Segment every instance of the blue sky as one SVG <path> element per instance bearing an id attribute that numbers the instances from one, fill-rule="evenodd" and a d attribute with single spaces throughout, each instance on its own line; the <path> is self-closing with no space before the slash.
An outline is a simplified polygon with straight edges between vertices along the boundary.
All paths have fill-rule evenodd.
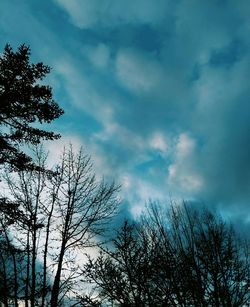
<path id="1" fill-rule="evenodd" d="M 250 2 L 243 0 L 209 0 L 205 1 L 195 0 L 49 0 L 0 0 L 0 46 L 2 50 L 7 42 L 15 48 L 23 42 L 31 46 L 33 61 L 42 61 L 54 68 L 46 82 L 52 85 L 55 98 L 65 110 L 65 115 L 51 126 L 63 135 L 58 144 L 51 144 L 47 146 L 55 156 L 61 144 L 71 141 L 76 147 L 82 145 L 92 156 L 97 172 L 122 184 L 122 196 L 126 201 L 128 211 L 134 214 L 140 212 L 148 198 L 166 201 L 170 198 L 191 200 L 214 207 L 243 224 L 249 220 L 250 190 L 250 88 L 249 84 L 250 64 Z"/>

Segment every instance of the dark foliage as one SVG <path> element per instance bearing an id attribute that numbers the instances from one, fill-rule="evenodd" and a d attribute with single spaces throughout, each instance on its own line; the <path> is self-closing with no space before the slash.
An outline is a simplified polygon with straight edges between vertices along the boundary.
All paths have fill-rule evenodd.
<path id="1" fill-rule="evenodd" d="M 50 68 L 42 63 L 30 64 L 30 49 L 25 45 L 21 45 L 15 53 L 10 45 L 6 45 L 3 53 L 0 58 L 0 152 L 0 164 L 8 164 L 11 168 L 18 169 L 34 168 L 36 166 L 32 163 L 32 159 L 20 149 L 20 146 L 27 144 L 36 144 L 43 140 L 52 140 L 58 138 L 58 134 L 37 128 L 37 124 L 49 123 L 63 114 L 63 111 L 53 99 L 51 87 L 38 83 L 50 72 Z"/>

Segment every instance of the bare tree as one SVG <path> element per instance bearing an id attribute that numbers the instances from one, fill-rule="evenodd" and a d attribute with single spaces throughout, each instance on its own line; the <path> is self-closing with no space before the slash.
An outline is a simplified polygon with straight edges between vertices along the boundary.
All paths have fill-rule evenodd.
<path id="1" fill-rule="evenodd" d="M 49 253 L 49 246 L 51 242 L 50 237 L 50 232 L 54 230 L 53 229 L 54 216 L 53 216 L 56 203 L 57 199 L 58 192 L 62 178 L 62 174 L 59 174 L 56 170 L 55 174 L 57 175 L 50 178 L 50 184 L 47 192 L 47 199 L 48 201 L 44 207 L 46 218 L 44 222 L 46 226 L 43 238 L 44 242 L 43 265 L 43 269 L 42 292 L 42 298 L 41 307 L 43 307 L 49 302 L 47 301 L 46 303 L 46 298 L 48 294 L 50 291 L 50 286 L 48 282 L 48 271 L 49 267 L 48 263 Z"/>
<path id="2" fill-rule="evenodd" d="M 39 167 L 35 170 L 30 170 L 26 171 L 22 170 L 15 174 L 10 174 L 6 171 L 4 178 L 8 186 L 13 202 L 18 204 L 19 215 L 21 218 L 14 223 L 13 233 L 16 237 L 17 243 L 26 253 L 26 267 L 25 290 L 25 305 L 34 307 L 36 303 L 37 289 L 37 256 L 39 245 L 39 239 L 42 229 L 44 226 L 45 215 L 44 204 L 45 197 L 44 196 L 49 173 L 48 171 L 44 172 L 46 165 L 47 154 L 43 150 L 41 146 L 36 146 L 33 151 L 34 161 Z"/>
<path id="3" fill-rule="evenodd" d="M 7 216 L 7 217 L 1 214 L 0 219 L 0 242 L 1 246 L 0 261 L 0 269 L 1 281 L 2 283 L 0 287 L 1 289 L 0 301 L 3 301 L 4 305 L 8 306 L 11 300 L 12 306 L 18 307 L 18 298 L 21 294 L 23 289 L 20 279 L 22 278 L 22 272 L 24 268 L 24 263 L 23 258 L 25 254 L 23 250 L 15 246 L 13 242 L 12 236 L 9 229 L 11 224 L 13 224 L 13 220 Z"/>
<path id="4" fill-rule="evenodd" d="M 117 237 L 113 240 L 113 248 L 103 249 L 97 259 L 89 259 L 88 263 L 84 266 L 83 273 L 86 277 L 88 281 L 94 283 L 97 293 L 99 293 L 99 302 L 105 302 L 104 305 L 119 306 L 158 306 L 159 302 L 165 306 L 169 306 L 169 302 L 168 298 L 162 296 L 160 290 L 157 286 L 156 280 L 158 272 L 155 269 L 155 264 L 153 261 L 158 253 L 157 249 L 157 238 L 153 241 L 149 240 L 139 225 L 126 223 L 122 227 L 117 233 Z"/>
<path id="5" fill-rule="evenodd" d="M 58 306 L 68 294 L 74 294 L 76 281 L 79 276 L 79 265 L 77 258 L 81 260 L 86 252 L 85 248 L 97 246 L 108 222 L 115 212 L 119 202 L 116 193 L 118 189 L 113 183 L 107 184 L 102 180 L 98 181 L 93 173 L 90 157 L 83 154 L 82 149 L 76 154 L 71 147 L 63 152 L 60 164 L 51 171 L 42 172 L 46 167 L 47 154 L 40 148 L 35 149 L 35 163 L 41 167 L 36 170 L 20 171 L 16 174 L 6 174 L 5 178 L 14 205 L 18 204 L 19 219 L 11 226 L 12 232 L 15 236 L 15 245 L 25 251 L 24 263 L 26 263 L 26 275 L 24 279 L 24 295 L 26 306 Z M 17 217 L 16 211 L 13 216 Z"/>
<path id="6" fill-rule="evenodd" d="M 182 285 L 183 291 L 188 299 L 189 304 L 205 306 L 242 306 L 249 302 L 250 297 L 249 293 L 250 277 L 249 254 L 249 243 L 243 240 L 236 235 L 232 226 L 227 224 L 219 217 L 205 209 L 201 211 L 193 210 L 185 204 L 181 207 L 172 208 L 170 213 L 171 231 L 171 239 L 180 258 L 180 263 L 181 271 L 185 271 L 185 275 L 179 274 Z"/>
<path id="7" fill-rule="evenodd" d="M 249 288 L 250 276 L 250 269 L 248 243 L 242 240 L 236 235 L 231 226 L 227 224 L 219 217 L 205 209 L 200 211 L 194 210 L 185 204 L 181 206 L 173 206 L 166 212 L 162 211 L 159 206 L 151 204 L 147 212 L 135 226 L 126 223 L 113 241 L 113 247 L 104 249 L 96 260 L 90 259 L 84 267 L 83 274 L 95 284 L 100 304 L 104 301 L 112 306 L 216 306 L 242 306 L 250 302 Z"/>
<path id="8" fill-rule="evenodd" d="M 63 284 L 61 280 L 63 269 L 65 272 L 70 261 L 64 261 L 70 259 L 71 255 L 77 248 L 82 251 L 85 247 L 92 247 L 97 244 L 95 240 L 96 236 L 102 234 L 107 223 L 116 211 L 118 203 L 117 194 L 118 187 L 115 186 L 114 183 L 108 184 L 103 181 L 98 181 L 93 173 L 91 161 L 89 156 L 84 155 L 82 150 L 75 154 L 71 146 L 68 150 L 64 150 L 62 157 L 60 167 L 57 169 L 60 179 L 55 179 L 54 184 L 57 188 L 55 192 L 57 221 L 57 231 L 59 235 L 57 239 L 57 243 L 60 251 L 56 260 L 56 268 L 51 297 L 51 306 L 57 306 L 60 299 L 60 291 Z M 72 277 L 73 268 L 70 268 L 71 278 L 76 278 L 74 273 Z M 74 262 L 75 270 L 77 273 L 77 266 Z"/>

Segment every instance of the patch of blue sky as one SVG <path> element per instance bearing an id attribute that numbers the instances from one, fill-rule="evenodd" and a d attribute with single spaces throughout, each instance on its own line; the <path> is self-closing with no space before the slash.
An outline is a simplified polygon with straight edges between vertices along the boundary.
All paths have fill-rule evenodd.
<path id="1" fill-rule="evenodd" d="M 167 169 L 169 165 L 170 164 L 168 160 L 162 156 L 163 155 L 156 151 L 151 151 L 151 153 L 148 158 L 144 161 L 142 161 L 136 165 L 135 166 L 134 171 L 141 177 L 145 179 L 149 180 L 153 178 L 159 178 L 159 180 L 164 181 L 164 177 L 165 177 L 167 173 Z"/>

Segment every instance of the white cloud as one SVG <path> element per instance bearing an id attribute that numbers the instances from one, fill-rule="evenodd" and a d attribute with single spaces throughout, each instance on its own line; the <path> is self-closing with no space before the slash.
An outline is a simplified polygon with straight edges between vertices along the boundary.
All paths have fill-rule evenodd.
<path id="1" fill-rule="evenodd" d="M 158 0 L 157 6 L 153 0 L 146 1 L 144 0 L 129 0 L 125 1 L 107 0 L 103 1 L 95 0 L 53 0 L 59 5 L 65 10 L 66 10 L 70 17 L 72 22 L 78 27 L 83 29 L 99 26 L 109 27 L 118 25 L 122 23 L 145 23 L 158 24 L 165 16 L 165 9 L 167 9 L 168 5 L 167 1 L 163 0 Z"/>
<path id="2" fill-rule="evenodd" d="M 98 68 L 102 69 L 107 67 L 109 63 L 110 59 L 110 50 L 108 46 L 102 43 L 101 43 L 96 46 L 84 46 L 82 50 L 84 55 L 87 56 L 91 63 Z"/>
<path id="3" fill-rule="evenodd" d="M 193 139 L 185 133 L 183 133 L 179 135 L 178 141 L 176 147 L 176 156 L 178 160 L 184 159 L 190 156 L 193 152 L 195 147 L 195 143 L 194 139 Z"/>
<path id="4" fill-rule="evenodd" d="M 155 201 L 155 200 L 159 201 L 163 203 L 168 203 L 168 200 L 165 194 L 165 191 L 151 183 L 146 180 L 141 179 L 140 177 L 135 174 L 127 173 L 121 177 L 122 189 L 122 197 L 128 201 L 131 205 L 130 211 L 133 216 L 138 216 L 145 208 L 146 203 L 150 200 Z"/>
<path id="5" fill-rule="evenodd" d="M 166 154 L 168 150 L 168 145 L 166 140 L 164 136 L 161 132 L 155 132 L 151 137 L 149 141 L 149 143 L 150 147 L 156 150 L 158 150 L 164 154 Z"/>
<path id="6" fill-rule="evenodd" d="M 174 154 L 174 162 L 169 166 L 168 171 L 168 176 L 167 181 L 169 185 L 175 192 L 180 193 L 194 193 L 199 192 L 203 185 L 203 180 L 201 176 L 197 170 L 195 164 L 195 155 L 196 145 L 195 140 L 190 137 L 187 133 L 183 133 L 179 135 Z"/>
<path id="7" fill-rule="evenodd" d="M 71 1 L 65 0 L 55 0 L 61 7 L 67 11 L 71 18 L 71 19 L 75 25 L 80 27 L 85 28 L 92 25 L 94 22 L 95 18 L 98 14 L 98 5 L 97 7 L 90 5 L 88 5 L 87 1 L 83 0 L 69 0 Z"/>
<path id="8" fill-rule="evenodd" d="M 84 68 L 78 67 L 74 63 L 71 58 L 63 58 L 57 60 L 54 64 L 55 69 L 57 74 L 64 78 L 65 87 L 70 98 L 70 103 L 76 106 L 92 116 L 97 120 L 104 124 L 107 122 L 112 121 L 113 115 L 113 108 L 111 102 L 113 98 L 112 94 L 108 97 L 99 91 L 97 87 L 91 78 L 86 74 L 84 74 Z"/>
<path id="9" fill-rule="evenodd" d="M 49 167 L 53 167 L 54 166 L 60 162 L 60 158 L 63 152 L 64 148 L 66 149 L 71 145 L 72 145 L 73 151 L 77 153 L 80 149 L 82 146 L 84 151 L 85 147 L 83 141 L 79 136 L 75 135 L 64 135 L 59 139 L 52 142 L 50 141 L 45 142 L 45 148 L 49 153 L 48 159 L 48 163 Z"/>
<path id="10" fill-rule="evenodd" d="M 161 67 L 157 61 L 153 58 L 146 54 L 140 53 L 135 50 L 128 50 L 122 50 L 118 53 L 116 61 L 116 70 L 118 78 L 122 84 L 124 86 L 129 89 L 138 93 L 151 91 L 160 86 L 164 80 L 164 75 Z"/>

